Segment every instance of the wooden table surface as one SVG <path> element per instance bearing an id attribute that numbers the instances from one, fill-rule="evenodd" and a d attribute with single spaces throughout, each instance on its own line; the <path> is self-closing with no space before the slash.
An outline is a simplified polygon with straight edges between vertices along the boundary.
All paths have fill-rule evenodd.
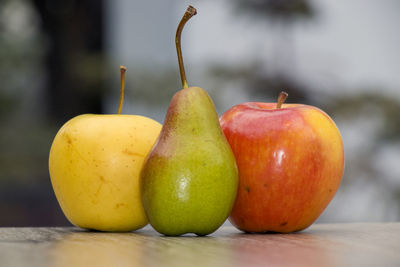
<path id="1" fill-rule="evenodd" d="M 179 237 L 167 237 L 160 235 L 149 227 L 132 233 L 111 233 L 91 232 L 72 227 L 62 228 L 0 228 L 0 266 L 144 266 L 400 266 L 400 223 L 355 223 L 353 224 L 315 224 L 303 232 L 292 234 L 244 234 L 232 227 L 222 227 L 213 234 L 207 237 L 198 237 L 190 235 Z"/>

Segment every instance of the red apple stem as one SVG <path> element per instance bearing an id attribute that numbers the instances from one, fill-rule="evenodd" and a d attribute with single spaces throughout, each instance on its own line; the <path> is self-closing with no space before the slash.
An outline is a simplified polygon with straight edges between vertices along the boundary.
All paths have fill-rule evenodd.
<path id="1" fill-rule="evenodd" d="M 288 96 L 288 93 L 287 93 L 283 91 L 282 91 L 279 96 L 278 99 L 278 101 L 276 107 L 278 109 L 280 109 L 283 103 L 284 103 Z"/>
<path id="2" fill-rule="evenodd" d="M 179 24 L 177 28 L 175 40 L 177 52 L 178 60 L 179 67 L 182 85 L 183 88 L 188 88 L 188 83 L 187 85 L 186 77 L 183 60 L 181 46 L 181 34 L 185 24 L 191 17 L 197 14 L 197 13 L 196 9 L 192 6 L 189 5 Z"/>
<path id="3" fill-rule="evenodd" d="M 124 96 L 125 78 L 126 67 L 124 66 L 120 66 L 121 79 L 120 92 L 120 99 L 118 111 L 119 116 L 121 113 L 122 108 L 123 104 Z"/>

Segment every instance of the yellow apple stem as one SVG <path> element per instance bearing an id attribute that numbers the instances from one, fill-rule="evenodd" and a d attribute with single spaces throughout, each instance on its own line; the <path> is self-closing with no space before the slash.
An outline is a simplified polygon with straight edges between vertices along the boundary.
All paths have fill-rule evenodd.
<path id="1" fill-rule="evenodd" d="M 118 114 L 121 114 L 121 112 L 123 104 L 124 96 L 125 78 L 126 67 L 124 66 L 120 66 L 121 79 L 120 92 L 120 99 L 118 111 Z"/>
<path id="2" fill-rule="evenodd" d="M 282 105 L 285 101 L 288 96 L 288 93 L 287 93 L 283 91 L 282 91 L 279 96 L 278 101 L 276 107 L 278 109 L 280 109 Z"/>
<path id="3" fill-rule="evenodd" d="M 176 45 L 178 60 L 179 67 L 182 85 L 183 88 L 188 88 L 188 84 L 187 84 L 185 71 L 183 62 L 181 46 L 181 34 L 185 24 L 191 17 L 197 14 L 197 12 L 195 8 L 194 7 L 189 5 L 178 26 L 176 33 L 175 41 Z"/>

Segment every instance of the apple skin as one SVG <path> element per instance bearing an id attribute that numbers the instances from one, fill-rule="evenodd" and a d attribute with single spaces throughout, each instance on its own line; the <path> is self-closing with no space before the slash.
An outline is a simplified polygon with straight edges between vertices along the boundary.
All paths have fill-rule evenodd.
<path id="1" fill-rule="evenodd" d="M 82 228 L 104 231 L 130 231 L 139 229 L 146 225 L 148 221 L 143 208 L 139 183 L 139 176 L 144 160 L 158 137 L 161 127 L 159 123 L 149 118 L 133 115 L 103 115 L 85 114 L 73 118 L 63 125 L 57 134 L 52 144 L 49 157 L 49 169 L 52 185 L 58 201 L 65 215 L 71 223 Z"/>
<path id="2" fill-rule="evenodd" d="M 274 232 L 287 233 L 303 230 L 312 224 L 321 214 L 334 196 L 340 185 L 344 169 L 344 153 L 342 140 L 338 129 L 332 119 L 325 113 L 316 107 L 299 104 L 284 104 L 278 110 L 275 103 L 248 102 L 234 106 L 223 114 L 220 119 L 220 124 L 234 153 L 237 162 L 239 173 L 239 185 L 237 197 L 229 219 L 232 224 L 239 229 L 246 232 Z"/>

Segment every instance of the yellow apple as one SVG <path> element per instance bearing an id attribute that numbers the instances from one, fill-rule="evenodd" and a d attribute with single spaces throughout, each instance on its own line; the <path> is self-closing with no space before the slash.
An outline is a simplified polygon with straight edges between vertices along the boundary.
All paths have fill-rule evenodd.
<path id="1" fill-rule="evenodd" d="M 148 221 L 142 205 L 139 181 L 139 175 L 145 158 L 155 142 L 161 130 L 161 126 L 158 122 L 146 117 L 134 115 L 106 115 L 84 114 L 71 119 L 59 130 L 52 144 L 49 157 L 49 169 L 52 185 L 58 201 L 65 215 L 72 224 L 84 228 L 105 231 L 130 231 L 138 229 L 146 225 Z"/>

